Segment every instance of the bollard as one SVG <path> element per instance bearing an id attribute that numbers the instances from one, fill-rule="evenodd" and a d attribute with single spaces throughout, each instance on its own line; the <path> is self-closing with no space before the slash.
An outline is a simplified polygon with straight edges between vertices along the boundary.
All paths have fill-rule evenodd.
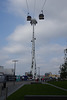
<path id="1" fill-rule="evenodd" d="M 2 94 L 2 86 L 0 86 L 0 97 Z"/>
<path id="2" fill-rule="evenodd" d="M 5 100 L 7 100 L 8 91 L 8 87 L 6 87 L 5 90 Z"/>
<path id="3" fill-rule="evenodd" d="M 4 80 L 3 84 L 3 88 L 6 88 L 6 82 Z"/>

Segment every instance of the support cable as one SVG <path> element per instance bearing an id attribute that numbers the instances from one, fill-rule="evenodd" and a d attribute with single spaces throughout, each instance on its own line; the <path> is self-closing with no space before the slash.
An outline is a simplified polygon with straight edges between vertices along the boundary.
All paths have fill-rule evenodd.
<path id="1" fill-rule="evenodd" d="M 29 10 L 28 1 L 26 0 L 27 10 L 29 15 Z"/>
<path id="2" fill-rule="evenodd" d="M 43 5 L 41 11 L 43 11 L 46 1 L 47 0 L 45 0 Z"/>
<path id="3" fill-rule="evenodd" d="M 36 0 L 34 0 L 34 8 L 33 19 L 35 15 L 35 14 L 36 2 Z"/>

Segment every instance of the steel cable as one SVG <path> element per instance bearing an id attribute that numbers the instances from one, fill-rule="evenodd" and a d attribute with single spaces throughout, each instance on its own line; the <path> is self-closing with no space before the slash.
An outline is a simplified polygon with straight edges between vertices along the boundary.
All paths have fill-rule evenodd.
<path id="1" fill-rule="evenodd" d="M 45 0 L 41 10 L 43 10 L 46 2 L 46 0 Z"/>
<path id="2" fill-rule="evenodd" d="M 36 0 L 34 0 L 34 8 L 33 19 L 35 15 L 36 4 Z"/>
<path id="3" fill-rule="evenodd" d="M 29 10 L 28 1 L 26 0 L 27 10 L 29 15 Z"/>

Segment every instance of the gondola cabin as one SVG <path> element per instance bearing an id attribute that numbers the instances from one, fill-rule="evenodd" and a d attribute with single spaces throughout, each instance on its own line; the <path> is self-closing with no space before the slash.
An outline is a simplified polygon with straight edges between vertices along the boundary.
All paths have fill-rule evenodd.
<path id="1" fill-rule="evenodd" d="M 31 16 L 27 16 L 27 21 L 31 21 Z"/>
<path id="2" fill-rule="evenodd" d="M 39 14 L 39 19 L 42 20 L 44 19 L 44 14 Z"/>

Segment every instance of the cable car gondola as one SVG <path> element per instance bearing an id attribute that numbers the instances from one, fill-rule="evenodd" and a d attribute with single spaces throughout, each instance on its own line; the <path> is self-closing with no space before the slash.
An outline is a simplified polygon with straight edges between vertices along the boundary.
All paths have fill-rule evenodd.
<path id="1" fill-rule="evenodd" d="M 45 19 L 44 18 L 43 10 L 42 12 L 41 10 L 42 14 L 39 14 L 39 19 L 41 20 Z"/>
<path id="2" fill-rule="evenodd" d="M 27 17 L 27 21 L 31 21 L 31 16 L 29 14 Z"/>

